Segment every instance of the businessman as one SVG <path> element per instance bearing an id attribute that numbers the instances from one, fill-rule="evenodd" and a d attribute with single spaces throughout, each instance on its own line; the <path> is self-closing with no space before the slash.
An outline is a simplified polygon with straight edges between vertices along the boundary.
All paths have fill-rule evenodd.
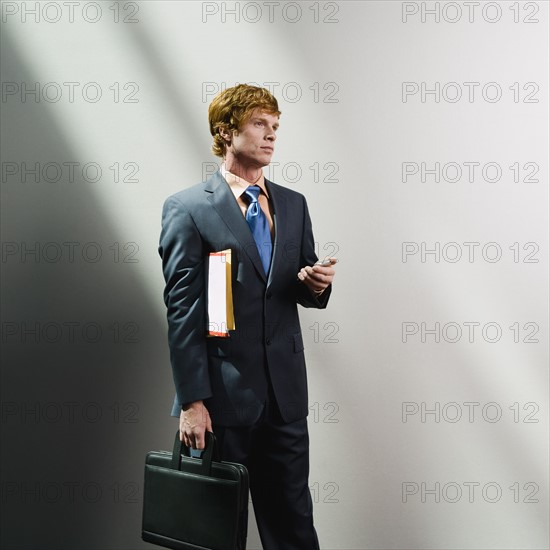
<path id="1" fill-rule="evenodd" d="M 266 89 L 242 84 L 219 93 L 210 104 L 208 114 L 214 154 L 223 159 L 220 170 L 205 182 L 186 189 L 168 198 L 164 204 L 159 251 L 166 283 L 164 297 L 167 308 L 171 362 L 176 391 L 172 415 L 180 417 L 180 438 L 195 450 L 204 448 L 205 430 L 214 431 L 220 446 L 222 459 L 245 464 L 249 470 L 251 494 L 262 544 L 266 550 L 313 550 L 319 547 L 312 514 L 312 502 L 308 485 L 309 463 L 309 443 L 307 426 L 308 400 L 304 350 L 297 306 L 325 308 L 331 293 L 335 258 L 317 266 L 311 222 L 304 195 L 268 181 L 261 170 L 270 163 L 275 146 L 280 113 L 275 97 Z M 207 294 L 205 266 L 209 253 L 227 249 L 232 251 L 232 282 L 235 328 L 225 337 L 207 337 Z"/>

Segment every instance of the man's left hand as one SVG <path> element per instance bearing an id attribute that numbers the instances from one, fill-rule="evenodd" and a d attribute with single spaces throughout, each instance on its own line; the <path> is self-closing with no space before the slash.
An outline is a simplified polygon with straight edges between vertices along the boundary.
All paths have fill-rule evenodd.
<path id="1" fill-rule="evenodd" d="M 311 289 L 314 293 L 319 294 L 323 292 L 332 282 L 335 274 L 334 264 L 338 262 L 336 258 L 329 258 L 331 264 L 326 266 L 320 265 L 306 266 L 299 271 L 298 275 L 298 279 Z"/>

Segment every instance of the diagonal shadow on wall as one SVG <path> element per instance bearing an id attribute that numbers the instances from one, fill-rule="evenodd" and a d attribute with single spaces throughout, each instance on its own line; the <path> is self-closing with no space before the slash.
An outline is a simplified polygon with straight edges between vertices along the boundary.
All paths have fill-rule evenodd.
<path id="1" fill-rule="evenodd" d="M 38 161 L 42 169 L 46 163 L 89 162 L 78 157 L 55 112 L 55 105 L 12 97 L 2 103 L 2 166 L 19 172 L 2 180 L 2 429 L 2 523 L 0 528 L 2 548 L 54 549 L 131 548 L 147 547 L 140 539 L 143 462 L 148 449 L 165 448 L 177 426 L 168 418 L 173 392 L 166 342 L 166 324 L 157 304 L 150 303 L 139 263 L 140 254 L 152 252 L 130 249 L 138 263 L 126 263 L 125 250 L 116 260 L 117 244 L 123 240 L 97 202 L 93 186 L 109 184 L 84 182 L 77 171 L 72 184 L 66 174 L 53 184 L 30 173 L 21 176 L 22 162 L 31 170 Z M 2 82 L 35 83 L 6 28 L 2 31 Z M 47 176 L 54 179 L 55 167 Z"/>

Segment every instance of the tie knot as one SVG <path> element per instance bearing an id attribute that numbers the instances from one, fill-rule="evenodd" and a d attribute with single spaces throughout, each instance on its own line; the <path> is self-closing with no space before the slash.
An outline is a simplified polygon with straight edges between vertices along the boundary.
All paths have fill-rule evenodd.
<path id="1" fill-rule="evenodd" d="M 245 193 L 248 197 L 251 203 L 253 202 L 257 202 L 261 190 L 259 186 L 253 185 L 255 186 L 249 186 L 245 191 Z"/>

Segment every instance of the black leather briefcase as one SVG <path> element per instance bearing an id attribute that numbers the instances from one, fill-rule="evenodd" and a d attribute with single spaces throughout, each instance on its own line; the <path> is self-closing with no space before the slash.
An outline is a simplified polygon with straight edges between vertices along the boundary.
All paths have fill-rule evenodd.
<path id="1" fill-rule="evenodd" d="M 214 434 L 207 432 L 206 437 L 207 444 L 201 458 L 190 457 L 186 447 L 179 441 L 179 431 L 175 439 L 173 452 L 151 451 L 146 455 L 142 528 L 142 540 L 177 550 L 245 550 L 247 533 L 248 491 L 248 472 L 242 464 L 217 461 L 217 449 Z"/>

